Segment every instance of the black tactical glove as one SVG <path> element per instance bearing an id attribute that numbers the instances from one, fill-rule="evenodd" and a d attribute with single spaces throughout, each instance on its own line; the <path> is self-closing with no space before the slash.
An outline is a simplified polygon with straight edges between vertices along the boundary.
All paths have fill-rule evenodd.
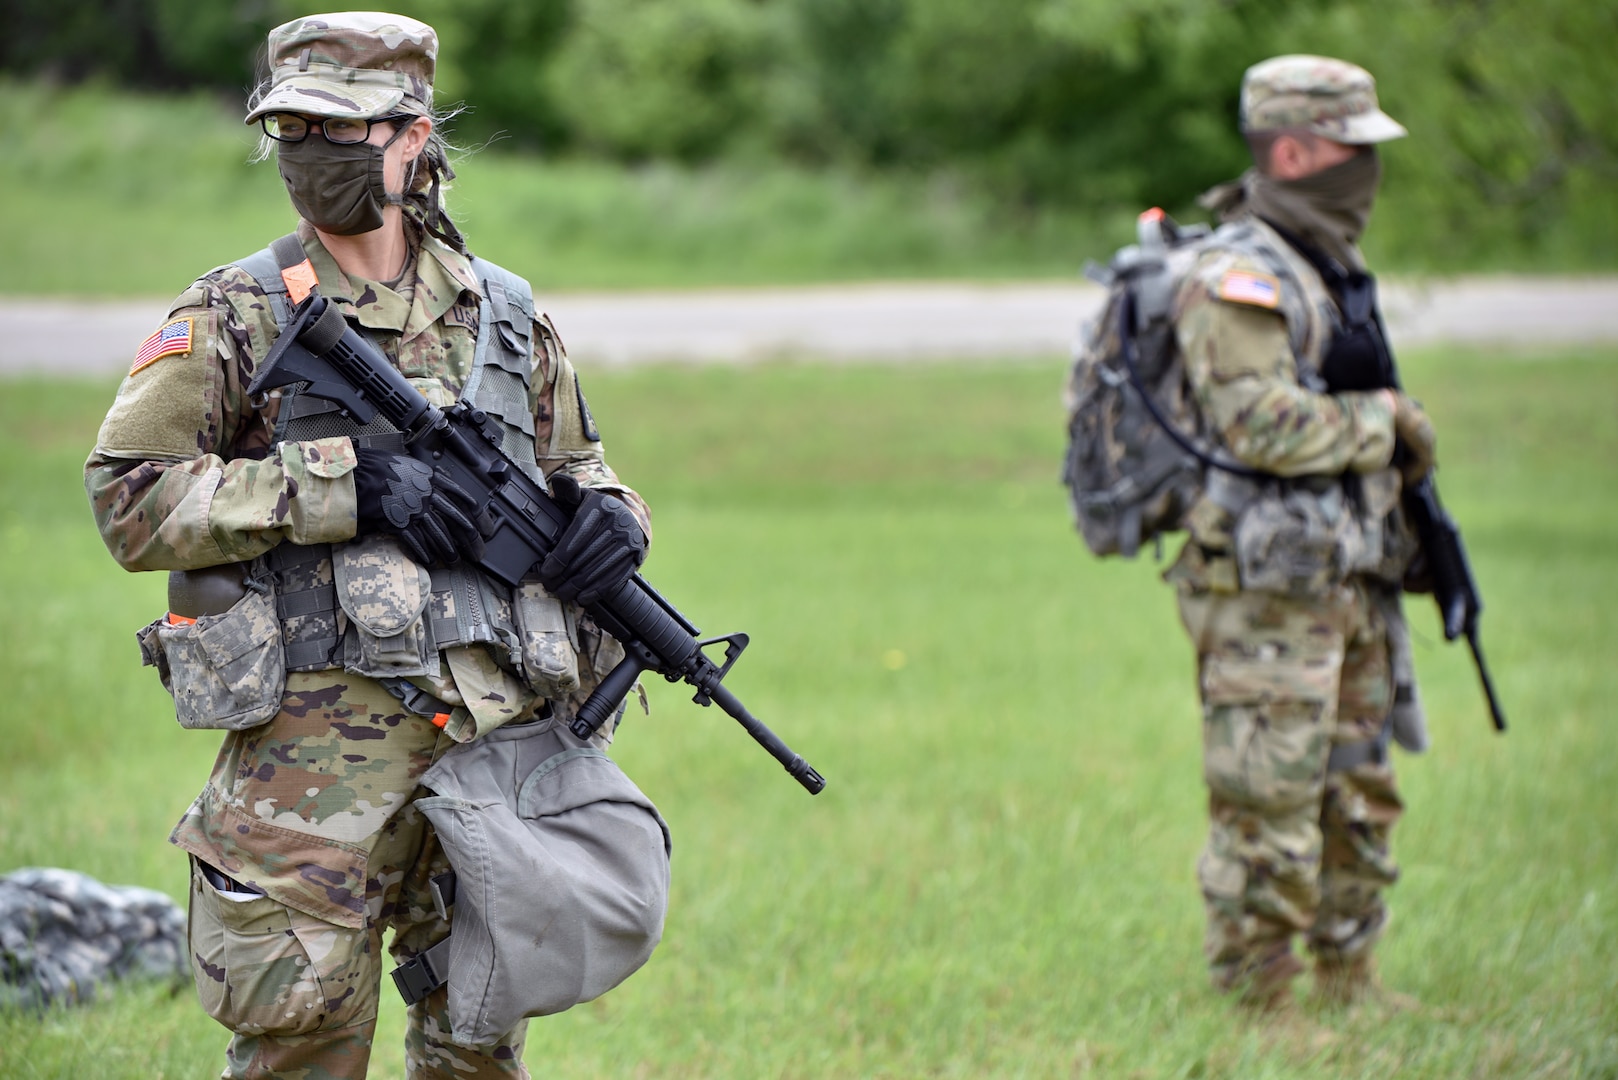
<path id="1" fill-rule="evenodd" d="M 360 536 L 381 532 L 397 535 L 415 561 L 424 566 L 447 566 L 465 559 L 475 563 L 484 553 L 484 540 L 475 522 L 478 508 L 474 499 L 441 469 L 435 469 L 405 454 L 357 446 L 354 474 L 357 499 L 358 532 Z"/>
<path id="2" fill-rule="evenodd" d="M 581 488 L 573 478 L 560 472 L 548 479 L 555 503 L 572 512 L 572 520 L 538 570 L 541 583 L 556 598 L 587 605 L 613 589 L 635 572 L 647 556 L 647 538 L 627 504 L 612 494 Z"/>

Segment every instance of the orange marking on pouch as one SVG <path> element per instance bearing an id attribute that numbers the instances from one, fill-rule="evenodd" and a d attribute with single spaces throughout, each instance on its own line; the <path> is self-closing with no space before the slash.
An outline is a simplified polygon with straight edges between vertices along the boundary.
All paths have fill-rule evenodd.
<path id="1" fill-rule="evenodd" d="M 167 616 L 167 621 L 169 625 L 176 626 L 184 626 L 195 625 L 197 620 L 194 618 L 181 616 L 171 612 Z"/>
<path id="2" fill-rule="evenodd" d="M 434 726 L 441 729 L 445 728 L 450 718 L 450 714 L 441 713 L 437 713 L 430 719 Z"/>

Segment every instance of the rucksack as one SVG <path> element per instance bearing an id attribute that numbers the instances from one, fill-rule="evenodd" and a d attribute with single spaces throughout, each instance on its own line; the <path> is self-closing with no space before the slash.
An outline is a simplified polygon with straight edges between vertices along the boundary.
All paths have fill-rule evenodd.
<path id="1" fill-rule="evenodd" d="M 1176 343 L 1172 309 L 1178 289 L 1213 235 L 1207 224 L 1181 226 L 1157 207 L 1139 216 L 1136 243 L 1119 249 L 1105 268 L 1087 267 L 1086 274 L 1109 289 L 1101 315 L 1080 333 L 1065 394 L 1069 438 L 1063 480 L 1069 491 L 1075 523 L 1090 551 L 1099 556 L 1135 557 L 1143 543 L 1181 529 L 1183 518 L 1200 493 L 1205 465 L 1229 468 L 1198 445 L 1203 434 Z"/>

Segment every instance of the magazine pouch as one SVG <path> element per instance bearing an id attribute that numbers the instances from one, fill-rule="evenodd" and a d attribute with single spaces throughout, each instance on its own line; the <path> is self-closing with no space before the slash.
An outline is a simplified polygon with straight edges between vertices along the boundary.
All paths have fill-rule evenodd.
<path id="1" fill-rule="evenodd" d="M 1356 560 L 1359 528 L 1339 482 L 1280 481 L 1270 485 L 1237 516 L 1233 537 L 1240 584 L 1246 589 L 1299 597 L 1321 597 L 1343 583 Z"/>
<path id="2" fill-rule="evenodd" d="M 250 582 L 240 599 L 222 613 L 200 616 L 191 621 L 168 613 L 137 633 L 144 665 L 156 667 L 165 688 L 174 697 L 177 720 L 183 728 L 239 730 L 255 727 L 271 719 L 279 710 L 285 686 L 286 671 L 280 623 L 272 595 Z"/>
<path id="3" fill-rule="evenodd" d="M 376 534 L 333 548 L 333 572 L 338 603 L 351 622 L 343 644 L 343 666 L 348 672 L 374 678 L 399 678 L 440 673 L 430 625 L 423 617 L 432 588 L 429 573 L 409 558 L 398 540 L 388 534 Z"/>

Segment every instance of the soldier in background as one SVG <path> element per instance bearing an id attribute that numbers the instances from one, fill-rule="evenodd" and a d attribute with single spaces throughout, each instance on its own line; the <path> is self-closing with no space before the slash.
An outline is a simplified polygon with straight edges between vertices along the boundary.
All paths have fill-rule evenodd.
<path id="1" fill-rule="evenodd" d="M 1403 809 L 1387 750 L 1391 734 L 1419 749 L 1422 733 L 1399 594 L 1416 546 L 1398 512 L 1400 485 L 1423 476 L 1433 465 L 1433 429 L 1417 404 L 1395 390 L 1334 391 L 1329 375 L 1332 364 L 1356 362 L 1332 351 L 1344 345 L 1341 279 L 1365 269 L 1359 247 L 1382 171 L 1375 145 L 1407 133 L 1378 107 L 1372 76 L 1350 63 L 1314 56 L 1281 56 L 1248 69 L 1241 89 L 1241 125 L 1256 167 L 1203 197 L 1225 222 L 1177 295 L 1174 327 L 1202 428 L 1213 443 L 1246 469 L 1283 479 L 1258 479 L 1212 468 L 1186 523 L 1190 537 L 1168 574 L 1197 657 L 1211 830 L 1197 869 L 1208 915 L 1205 949 L 1215 987 L 1262 1011 L 1289 1007 L 1303 963 L 1293 948 L 1298 936 L 1313 958 L 1317 994 L 1344 1004 L 1379 992 L 1371 957 L 1390 920 L 1383 893 L 1398 877 L 1388 842 Z"/>
<path id="2" fill-rule="evenodd" d="M 398 15 L 355 11 L 295 19 L 269 34 L 270 76 L 254 96 L 246 122 L 262 126 L 300 221 L 295 237 L 202 276 L 176 299 L 159 329 L 140 347 L 86 465 L 86 487 L 106 546 L 127 570 L 171 570 L 171 613 L 142 632 L 142 651 L 171 687 L 182 725 L 228 729 L 211 777 L 170 838 L 191 856 L 190 950 L 198 993 L 211 1016 L 233 1031 L 225 1077 L 353 1078 L 365 1075 L 378 1008 L 385 928 L 396 958 L 414 958 L 449 933 L 429 883 L 449 867 L 414 799 L 417 778 L 450 747 L 511 723 L 559 718 L 622 653 L 579 606 L 625 579 L 643 559 L 651 529 L 645 505 L 610 470 L 575 374 L 547 317 L 535 313 L 527 282 L 473 257 L 442 206 L 441 185 L 452 176 L 431 95 L 438 39 L 430 26 Z M 497 419 L 507 453 L 545 479 L 560 503 L 583 506 L 570 529 L 591 534 L 599 560 L 545 568 L 543 583 L 511 591 L 474 568 L 483 546 L 469 496 L 404 453 L 397 432 L 360 429 L 321 400 L 289 391 L 256 401 L 245 390 L 295 302 L 314 284 L 437 406 L 465 397 Z M 453 1045 L 443 986 L 408 1010 L 407 1074 L 458 1078 L 522 1076 L 522 1024 L 492 1049 Z"/>

